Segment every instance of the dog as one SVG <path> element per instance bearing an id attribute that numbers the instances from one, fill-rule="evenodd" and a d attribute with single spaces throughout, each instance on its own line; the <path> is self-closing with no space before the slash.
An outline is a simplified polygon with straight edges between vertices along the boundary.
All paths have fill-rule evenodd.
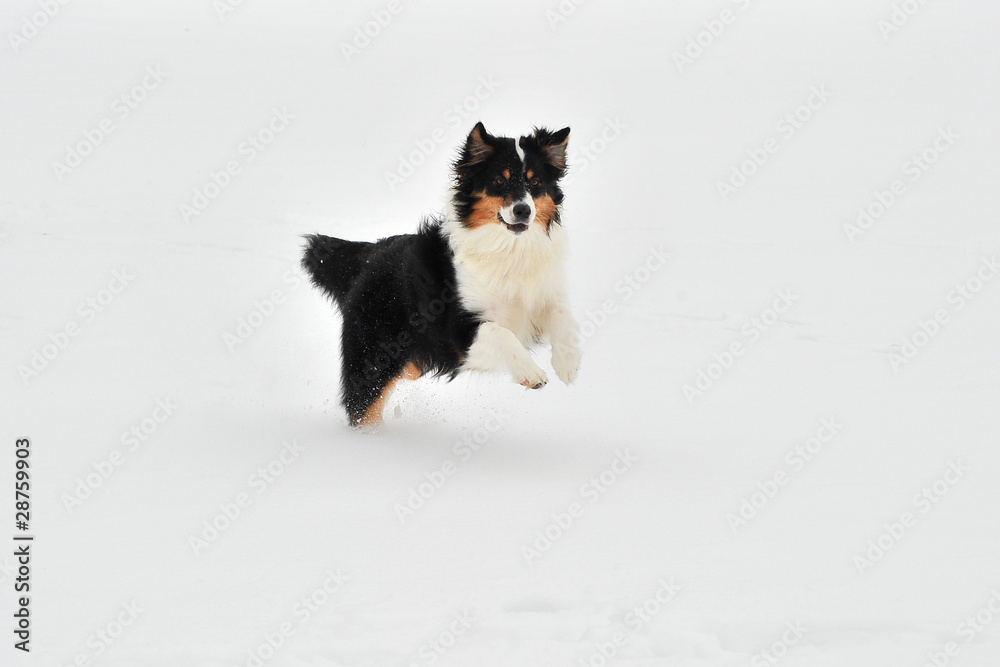
<path id="1" fill-rule="evenodd" d="M 450 201 L 443 215 L 423 219 L 416 233 L 392 236 L 373 242 L 350 241 L 317 234 L 307 235 L 302 264 L 314 286 L 333 299 L 342 315 L 342 401 L 352 427 L 377 424 L 390 392 L 399 380 L 431 375 L 453 378 L 461 371 L 503 371 L 526 388 L 539 389 L 547 384 L 546 374 L 533 360 L 528 349 L 545 340 L 551 344 L 553 370 L 567 386 L 576 380 L 581 357 L 577 331 L 568 300 L 564 269 L 567 241 L 561 214 L 564 195 L 559 185 L 567 170 L 568 127 L 554 132 L 541 128 L 517 139 L 489 134 L 481 121 L 471 130 L 454 163 Z"/>

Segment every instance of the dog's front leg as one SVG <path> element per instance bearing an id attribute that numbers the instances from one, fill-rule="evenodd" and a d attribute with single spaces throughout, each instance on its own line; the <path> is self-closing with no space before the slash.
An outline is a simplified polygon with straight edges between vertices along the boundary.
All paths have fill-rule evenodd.
<path id="1" fill-rule="evenodd" d="M 581 354 L 578 343 L 577 325 L 572 315 L 568 302 L 564 300 L 559 300 L 551 304 L 545 314 L 545 331 L 551 343 L 552 349 L 552 365 L 558 376 L 565 384 L 569 385 L 576 380 L 581 359 Z"/>
<path id="2" fill-rule="evenodd" d="M 463 366 L 473 370 L 486 371 L 505 371 L 511 374 L 516 382 L 526 387 L 536 389 L 543 387 L 547 382 L 547 378 L 543 370 L 536 365 L 527 350 L 510 330 L 492 321 L 481 323 L 469 351 Z"/>

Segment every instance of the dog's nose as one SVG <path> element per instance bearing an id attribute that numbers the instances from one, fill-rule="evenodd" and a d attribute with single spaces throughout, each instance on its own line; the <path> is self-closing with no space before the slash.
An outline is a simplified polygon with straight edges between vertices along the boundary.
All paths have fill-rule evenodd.
<path id="1" fill-rule="evenodd" d="M 515 205 L 512 211 L 516 222 L 526 222 L 531 214 L 531 209 L 529 205 L 523 202 Z"/>

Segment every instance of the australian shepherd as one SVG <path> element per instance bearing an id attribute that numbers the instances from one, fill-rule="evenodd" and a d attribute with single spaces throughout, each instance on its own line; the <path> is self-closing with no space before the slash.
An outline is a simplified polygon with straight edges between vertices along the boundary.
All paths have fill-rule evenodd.
<path id="1" fill-rule="evenodd" d="M 539 389 L 547 383 L 546 373 L 533 361 L 528 349 L 543 340 L 552 348 L 552 368 L 566 385 L 575 381 L 580 360 L 576 329 L 569 305 L 563 267 L 567 242 L 560 214 L 563 197 L 559 182 L 565 174 L 569 128 L 553 132 L 541 128 L 518 139 L 491 135 L 480 122 L 471 131 L 453 166 L 454 180 L 449 204 L 443 216 L 425 219 L 415 234 L 396 235 L 373 242 L 349 241 L 317 234 L 308 235 L 302 263 L 314 285 L 334 300 L 342 315 L 342 400 L 352 426 L 378 423 L 389 393 L 400 379 L 415 379 L 426 374 L 453 376 L 464 370 L 503 371 L 526 388 Z"/>

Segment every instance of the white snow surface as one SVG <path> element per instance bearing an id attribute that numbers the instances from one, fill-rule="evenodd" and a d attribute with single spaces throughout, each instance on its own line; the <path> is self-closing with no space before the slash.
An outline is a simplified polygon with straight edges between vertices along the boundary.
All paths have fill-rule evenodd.
<path id="1" fill-rule="evenodd" d="M 3 665 L 534 666 L 991 666 L 1000 662 L 1000 280 L 994 278 L 998 238 L 1000 7 L 984 0 L 946 1 L 493 2 L 111 1 L 6 0 L 0 10 L 0 344 L 2 564 Z M 364 241 L 411 230 L 441 203 L 455 149 L 480 118 L 494 134 L 571 126 L 571 176 L 565 187 L 570 295 L 586 341 L 579 381 L 528 392 L 499 374 L 401 386 L 377 432 L 352 432 L 339 403 L 339 316 L 297 268 L 302 234 L 317 232 Z M 15 650 L 14 465 L 16 438 L 31 442 L 31 653 Z M 386 25 L 356 54 L 342 48 L 378 19 Z M 860 207 L 877 209 L 889 202 L 881 217 L 850 235 Z M 418 150 L 412 174 L 390 187 L 385 177 Z M 734 166 L 753 174 L 724 196 Z M 184 215 L 197 190 L 209 196 L 204 210 Z M 83 154 L 76 168 L 60 169 L 71 149 Z M 548 350 L 535 353 L 549 373 Z"/>

